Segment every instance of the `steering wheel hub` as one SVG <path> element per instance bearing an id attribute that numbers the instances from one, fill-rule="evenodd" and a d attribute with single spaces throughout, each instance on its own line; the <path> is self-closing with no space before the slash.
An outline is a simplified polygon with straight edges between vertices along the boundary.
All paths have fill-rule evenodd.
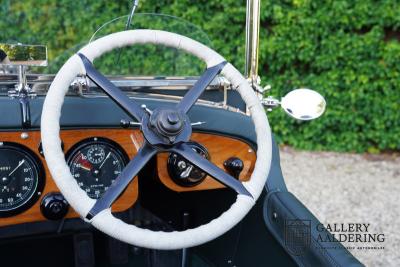
<path id="1" fill-rule="evenodd" d="M 154 112 L 153 113 L 150 118 L 150 123 L 154 131 L 159 134 L 166 137 L 175 137 L 183 130 L 185 117 L 178 111 L 166 109 L 161 109 Z"/>
<path id="2" fill-rule="evenodd" d="M 171 146 L 180 142 L 187 142 L 190 138 L 192 131 L 190 121 L 187 115 L 182 112 L 178 110 L 167 109 L 163 108 L 159 108 L 154 110 L 150 116 L 143 116 L 141 126 L 141 130 L 145 138 L 148 143 L 154 146 Z"/>

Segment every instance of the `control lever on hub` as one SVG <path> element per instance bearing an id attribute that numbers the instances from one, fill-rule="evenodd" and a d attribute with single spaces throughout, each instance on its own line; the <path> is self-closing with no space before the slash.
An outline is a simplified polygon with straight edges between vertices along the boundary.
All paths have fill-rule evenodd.
<path id="1" fill-rule="evenodd" d="M 243 162 L 240 158 L 235 157 L 231 157 L 225 161 L 223 165 L 224 165 L 225 168 L 234 178 L 239 179 L 241 173 L 244 167 L 244 163 Z"/>
<path id="2" fill-rule="evenodd" d="M 123 119 L 120 122 L 121 127 L 124 128 L 128 128 L 132 126 L 141 126 L 141 123 L 140 122 L 136 122 Z"/>

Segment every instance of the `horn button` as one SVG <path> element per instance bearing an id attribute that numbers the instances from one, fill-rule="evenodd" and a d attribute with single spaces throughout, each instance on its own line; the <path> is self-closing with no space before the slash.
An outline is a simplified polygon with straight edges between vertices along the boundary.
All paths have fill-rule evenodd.
<path id="1" fill-rule="evenodd" d="M 166 109 L 157 109 L 153 111 L 150 117 L 144 116 L 142 124 L 142 131 L 145 137 L 148 142 L 154 145 L 171 145 L 180 142 L 184 142 L 188 141 L 192 132 L 190 122 L 188 116 L 184 113 L 178 110 Z"/>

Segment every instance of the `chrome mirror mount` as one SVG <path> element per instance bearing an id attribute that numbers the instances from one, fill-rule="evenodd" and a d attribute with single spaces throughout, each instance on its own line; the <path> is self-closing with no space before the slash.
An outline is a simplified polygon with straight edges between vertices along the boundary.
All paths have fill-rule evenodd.
<path id="1" fill-rule="evenodd" d="M 298 120 L 305 121 L 312 120 L 317 118 L 321 116 L 324 112 L 326 108 L 326 102 L 323 96 L 317 92 L 313 90 L 303 88 L 301 89 L 296 89 L 290 92 L 280 100 L 270 96 L 262 100 L 262 103 L 267 109 L 269 111 L 279 106 L 290 116 Z"/>
<path id="2" fill-rule="evenodd" d="M 18 99 L 20 103 L 21 112 L 22 128 L 31 128 L 30 107 L 29 102 L 31 98 L 35 98 L 36 94 L 32 91 L 31 87 L 27 84 L 26 71 L 27 66 L 47 66 L 47 47 L 42 45 L 5 44 L 0 44 L 0 65 L 6 70 L 9 68 L 17 68 L 18 74 L 18 84 L 15 85 L 15 89 L 8 92 L 9 97 L 13 99 Z"/>

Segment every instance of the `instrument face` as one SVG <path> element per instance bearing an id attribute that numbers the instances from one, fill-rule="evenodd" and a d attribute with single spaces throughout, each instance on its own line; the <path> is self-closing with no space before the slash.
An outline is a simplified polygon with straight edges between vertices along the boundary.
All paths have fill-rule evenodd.
<path id="1" fill-rule="evenodd" d="M 0 142 L 0 217 L 8 217 L 22 212 L 31 207 L 41 195 L 44 185 L 44 171 L 40 161 L 34 153 L 24 146 L 15 143 L 7 142 Z"/>
<path id="2" fill-rule="evenodd" d="M 67 162 L 70 168 L 72 176 L 76 179 L 80 188 L 84 190 L 90 198 L 96 199 L 100 198 L 120 174 L 125 167 L 128 161 L 128 157 L 121 147 L 116 143 L 108 139 L 95 137 L 93 138 L 85 139 L 74 146 L 67 154 Z"/>

